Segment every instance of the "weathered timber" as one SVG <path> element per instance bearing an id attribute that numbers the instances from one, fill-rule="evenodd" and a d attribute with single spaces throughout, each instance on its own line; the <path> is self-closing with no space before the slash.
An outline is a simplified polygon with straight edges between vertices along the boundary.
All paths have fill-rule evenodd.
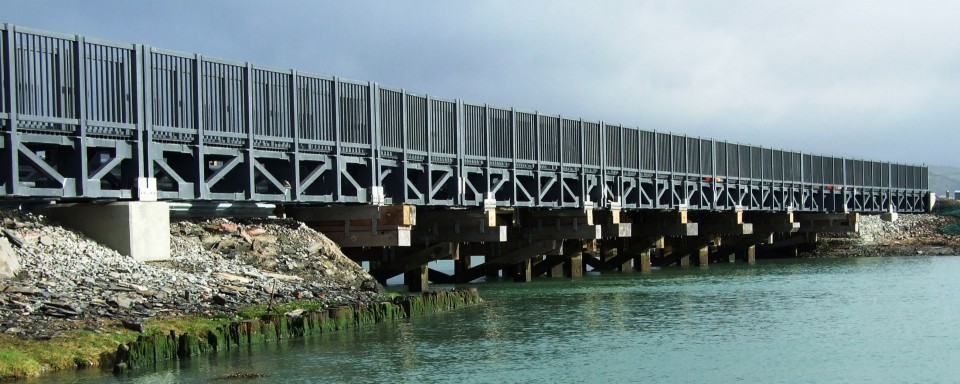
<path id="1" fill-rule="evenodd" d="M 753 229 L 755 233 L 794 233 L 800 230 L 800 223 L 795 221 L 795 217 L 792 211 L 786 212 L 744 212 L 744 220 L 753 224 Z"/>
<path id="2" fill-rule="evenodd" d="M 461 283 L 466 283 L 477 279 L 509 266 L 515 265 L 539 255 L 551 252 L 561 248 L 561 242 L 553 240 L 543 240 L 523 244 L 513 243 L 506 243 L 510 248 L 502 250 L 500 256 L 495 256 L 490 258 L 480 265 L 472 267 L 461 274 L 456 274 L 455 279 Z"/>
<path id="3" fill-rule="evenodd" d="M 796 219 L 800 224 L 798 232 L 805 233 L 849 233 L 858 231 L 858 225 L 860 216 L 859 213 L 839 213 L 833 214 L 811 213 L 795 213 Z"/>
<path id="4" fill-rule="evenodd" d="M 371 268 L 370 274 L 376 278 L 385 280 L 397 275 L 419 267 L 433 261 L 449 258 L 453 257 L 459 253 L 459 243 L 439 243 L 431 246 L 416 248 L 398 247 L 394 249 L 395 253 L 394 260 L 381 262 L 377 268 Z"/>
<path id="5" fill-rule="evenodd" d="M 462 243 L 477 242 L 500 242 L 507 241 L 507 225 L 506 220 L 500 219 L 494 209 L 451 209 L 449 210 L 421 210 L 417 212 L 417 219 L 418 225 L 414 227 L 412 235 L 414 243 L 429 244 L 439 242 L 458 242 Z"/>
<path id="6" fill-rule="evenodd" d="M 698 223 L 698 235 L 747 235 L 753 233 L 753 225 L 743 221 L 743 212 L 739 210 L 734 210 L 730 211 L 703 211 L 695 212 L 693 220 Z"/>
<path id="7" fill-rule="evenodd" d="M 312 228 L 324 234 L 343 248 L 362 247 L 410 246 L 412 237 L 411 229 L 416 223 L 416 207 L 412 205 L 378 206 L 352 205 L 350 206 L 332 206 L 316 207 L 298 206 L 285 208 L 285 212 L 291 217 L 305 223 Z"/>

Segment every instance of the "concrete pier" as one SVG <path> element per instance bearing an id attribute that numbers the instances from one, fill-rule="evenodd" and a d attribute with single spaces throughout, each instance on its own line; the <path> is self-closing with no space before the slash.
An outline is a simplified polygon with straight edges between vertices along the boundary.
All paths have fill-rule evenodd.
<path id="1" fill-rule="evenodd" d="M 140 261 L 161 261 L 170 259 L 170 212 L 167 202 L 147 202 L 133 201 L 104 204 L 68 204 L 51 206 L 44 209 L 43 213 L 68 227 L 78 230 L 93 239 L 121 253 Z"/>

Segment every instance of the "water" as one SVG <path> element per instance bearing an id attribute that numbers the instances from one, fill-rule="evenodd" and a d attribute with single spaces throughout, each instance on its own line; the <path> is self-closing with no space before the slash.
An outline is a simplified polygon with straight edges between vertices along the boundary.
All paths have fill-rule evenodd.
<path id="1" fill-rule="evenodd" d="M 760 261 L 759 265 L 712 265 L 708 268 L 667 269 L 648 274 L 604 274 L 578 279 L 538 280 L 530 284 L 494 283 L 476 285 L 487 302 L 479 306 L 405 322 L 323 335 L 212 357 L 205 357 L 118 377 L 96 372 L 65 373 L 44 378 L 56 382 L 228 382 L 218 378 L 234 373 L 258 373 L 267 375 L 260 379 L 236 381 L 247 383 L 297 382 L 355 383 L 392 382 L 502 383 L 507 382 L 617 383 L 622 382 L 743 383 L 815 383 L 958 382 L 960 374 L 960 257 L 914 257 L 818 260 Z"/>

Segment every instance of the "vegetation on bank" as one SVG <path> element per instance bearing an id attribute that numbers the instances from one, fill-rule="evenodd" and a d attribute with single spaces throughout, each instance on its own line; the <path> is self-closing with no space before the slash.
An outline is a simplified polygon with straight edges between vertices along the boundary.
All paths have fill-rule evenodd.
<path id="1" fill-rule="evenodd" d="M 960 201 L 952 199 L 939 199 L 936 204 L 933 211 L 936 214 L 942 216 L 947 216 L 960 218 Z M 960 220 L 959 220 L 938 229 L 941 233 L 949 235 L 960 235 Z"/>
<path id="2" fill-rule="evenodd" d="M 453 309 L 481 301 L 475 289 L 431 292 L 416 296 L 383 295 L 383 300 L 373 304 L 327 306 L 316 300 L 298 301 L 268 306 L 260 305 L 241 308 L 234 317 L 215 317 L 187 316 L 153 319 L 143 325 L 141 333 L 128 329 L 118 322 L 102 328 L 98 331 L 78 330 L 64 333 L 48 339 L 23 339 L 13 335 L 0 334 L 0 381 L 35 376 L 49 370 L 70 369 L 98 366 L 119 372 L 170 359 L 184 358 L 256 343 L 334 331 Z"/>

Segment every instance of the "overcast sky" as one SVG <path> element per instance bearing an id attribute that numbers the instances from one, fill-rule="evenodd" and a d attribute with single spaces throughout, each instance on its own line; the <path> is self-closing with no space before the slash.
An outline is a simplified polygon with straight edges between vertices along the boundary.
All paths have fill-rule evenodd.
<path id="1" fill-rule="evenodd" d="M 416 92 L 469 101 L 626 124 L 638 127 L 801 151 L 904 162 L 960 166 L 960 3 L 953 1 L 619 1 L 568 2 L 560 1 L 300 1 L 4 1 L 0 21 L 36 28 L 126 42 L 375 82 Z"/>

